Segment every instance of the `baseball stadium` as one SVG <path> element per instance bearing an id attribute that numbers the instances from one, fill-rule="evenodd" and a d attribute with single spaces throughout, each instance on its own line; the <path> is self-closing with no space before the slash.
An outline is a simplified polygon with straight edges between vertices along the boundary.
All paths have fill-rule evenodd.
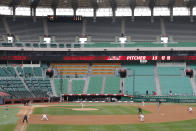
<path id="1" fill-rule="evenodd" d="M 196 11 L 196 0 L 0 0 L 0 131 L 196 131 Z"/>

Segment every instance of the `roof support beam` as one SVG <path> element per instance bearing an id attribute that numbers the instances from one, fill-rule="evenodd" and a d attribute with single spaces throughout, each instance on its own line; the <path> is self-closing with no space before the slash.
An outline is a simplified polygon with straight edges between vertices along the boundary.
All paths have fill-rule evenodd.
<path id="1" fill-rule="evenodd" d="M 98 7 L 97 0 L 90 0 L 91 4 L 93 8 L 93 13 L 94 13 L 93 17 L 93 21 L 96 22 L 96 15 L 98 14 L 96 14 Z"/>
<path id="2" fill-rule="evenodd" d="M 33 15 L 33 22 L 36 22 L 36 9 L 40 1 L 41 0 L 34 0 L 30 2 L 31 14 L 32 17 Z"/>
<path id="3" fill-rule="evenodd" d="M 187 1 L 186 5 L 188 9 L 189 7 L 190 15 L 190 22 L 194 22 L 193 13 L 193 9 L 196 3 L 196 0 L 190 0 L 188 1 Z"/>
<path id="4" fill-rule="evenodd" d="M 32 8 L 33 10 L 33 22 L 36 22 L 36 8 Z"/>
<path id="5" fill-rule="evenodd" d="M 51 7 L 53 10 L 54 14 L 53 15 L 55 19 L 56 17 L 56 10 L 58 6 L 59 0 L 52 0 L 52 4 Z"/>
<path id="6" fill-rule="evenodd" d="M 194 23 L 192 22 L 194 22 L 193 11 L 193 7 L 189 8 L 190 10 L 190 22 Z"/>
<path id="7" fill-rule="evenodd" d="M 78 0 L 71 0 L 71 4 L 74 11 L 74 16 L 76 16 L 76 11 L 78 7 Z"/>
<path id="8" fill-rule="evenodd" d="M 12 7 L 13 11 L 13 21 L 16 21 L 16 17 L 14 16 L 16 16 L 15 12 L 16 8 L 16 6 L 14 6 Z"/>
<path id="9" fill-rule="evenodd" d="M 173 8 L 175 4 L 175 0 L 169 0 L 168 3 L 168 7 L 170 10 L 170 21 L 173 22 L 174 21 L 173 18 Z"/>
<path id="10" fill-rule="evenodd" d="M 112 9 L 112 22 L 115 22 L 116 13 L 117 5 L 116 0 L 110 0 L 110 2 Z"/>
<path id="11" fill-rule="evenodd" d="M 148 5 L 151 11 L 151 23 L 154 23 L 154 9 L 156 2 L 156 0 L 150 0 Z"/>
<path id="12" fill-rule="evenodd" d="M 97 10 L 95 7 L 93 10 L 93 15 L 94 13 L 93 18 L 93 22 L 97 22 L 96 21 L 97 12 L 96 14 Z"/>
<path id="13" fill-rule="evenodd" d="M 13 21 L 17 20 L 16 19 L 15 14 L 16 7 L 19 5 L 20 1 L 21 0 L 12 0 L 9 4 L 10 7 L 12 7 L 13 15 Z"/>
<path id="14" fill-rule="evenodd" d="M 115 22 L 116 14 L 116 9 L 113 9 L 112 7 L 112 22 Z"/>
<path id="15" fill-rule="evenodd" d="M 32 0 L 30 3 L 30 7 L 35 8 L 39 5 L 40 0 Z"/>
<path id="16" fill-rule="evenodd" d="M 170 9 L 170 22 L 173 22 L 174 21 L 173 16 L 173 7 L 168 8 Z"/>
<path id="17" fill-rule="evenodd" d="M 129 5 L 132 11 L 132 16 L 131 19 L 133 23 L 135 20 L 134 14 L 134 10 L 136 6 L 136 0 L 129 0 Z"/>

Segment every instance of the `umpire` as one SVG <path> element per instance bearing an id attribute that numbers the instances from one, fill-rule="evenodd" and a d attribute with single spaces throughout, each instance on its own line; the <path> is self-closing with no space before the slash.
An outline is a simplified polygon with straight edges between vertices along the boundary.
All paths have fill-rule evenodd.
<path id="1" fill-rule="evenodd" d="M 25 113 L 23 120 L 23 124 L 26 120 L 26 123 L 28 123 L 28 117 Z"/>
<path id="2" fill-rule="evenodd" d="M 140 107 L 138 107 L 138 114 L 142 114 L 142 108 Z"/>

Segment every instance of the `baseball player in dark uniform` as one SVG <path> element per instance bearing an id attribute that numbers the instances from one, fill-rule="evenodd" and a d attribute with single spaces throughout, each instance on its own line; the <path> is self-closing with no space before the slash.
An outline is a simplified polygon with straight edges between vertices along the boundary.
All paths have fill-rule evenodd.
<path id="1" fill-rule="evenodd" d="M 140 107 L 138 107 L 138 114 L 142 114 L 142 108 Z"/>
<path id="2" fill-rule="evenodd" d="M 26 123 L 28 123 L 28 117 L 25 113 L 23 120 L 23 124 L 26 120 Z"/>

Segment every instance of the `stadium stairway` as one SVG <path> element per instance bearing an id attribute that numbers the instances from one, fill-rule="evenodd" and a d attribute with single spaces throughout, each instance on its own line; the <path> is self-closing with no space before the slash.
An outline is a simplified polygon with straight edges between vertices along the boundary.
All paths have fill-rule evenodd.
<path id="1" fill-rule="evenodd" d="M 195 95 L 196 97 L 196 85 L 194 77 L 192 77 L 191 79 L 190 77 L 190 81 L 193 89 L 193 95 Z"/>
<path id="2" fill-rule="evenodd" d="M 2 21 L 7 34 L 11 34 L 11 32 L 7 22 L 6 17 L 2 17 Z"/>
<path id="3" fill-rule="evenodd" d="M 160 20 L 161 32 L 162 36 L 163 34 L 166 35 L 166 30 L 164 20 L 163 18 L 160 18 Z"/>
<path id="4" fill-rule="evenodd" d="M 102 87 L 101 92 L 101 94 L 104 94 L 104 90 L 106 81 L 106 77 L 103 77 Z"/>
<path id="5" fill-rule="evenodd" d="M 120 88 L 122 94 L 124 91 L 124 78 L 120 78 Z"/>
<path id="6" fill-rule="evenodd" d="M 193 91 L 193 95 L 196 95 L 196 82 L 193 76 L 191 79 L 190 77 L 190 81 L 192 86 Z M 187 69 L 191 69 L 191 66 L 189 65 L 186 66 Z M 193 75 L 194 73 L 194 68 L 193 70 Z"/>
<path id="7" fill-rule="evenodd" d="M 163 18 L 160 18 L 160 20 L 161 32 L 162 36 L 165 35 L 166 35 L 166 30 L 164 20 Z M 167 43 L 163 43 L 165 48 L 166 46 L 167 48 Z M 159 37 L 160 39 L 160 36 Z"/>
<path id="8" fill-rule="evenodd" d="M 24 80 L 21 76 L 20 74 L 16 68 L 15 66 L 14 68 L 16 73 L 19 78 L 19 80 L 20 78 L 22 82 L 27 91 L 34 97 L 36 96 L 30 91 L 28 87 L 24 81 Z"/>
<path id="9" fill-rule="evenodd" d="M 57 98 L 57 94 L 54 82 L 54 78 L 50 78 L 50 82 L 52 90 L 53 96 L 56 96 Z"/>
<path id="10" fill-rule="evenodd" d="M 20 77 L 19 71 L 18 73 L 17 67 L 14 67 L 15 71 L 18 77 L 19 75 Z"/>
<path id="11" fill-rule="evenodd" d="M 85 80 L 85 86 L 84 84 L 83 94 L 87 94 L 88 89 L 89 85 L 90 78 L 88 76 Z"/>
<path id="12" fill-rule="evenodd" d="M 68 93 L 68 79 L 64 78 L 55 78 L 54 81 L 56 89 L 56 92 L 59 97 L 61 93 L 66 94 Z M 61 87 L 62 85 L 62 89 L 61 91 Z"/>
<path id="13" fill-rule="evenodd" d="M 72 80 L 70 79 L 68 79 L 68 94 L 72 94 Z"/>
<path id="14" fill-rule="evenodd" d="M 155 83 L 156 87 L 155 85 L 156 89 L 157 95 L 162 95 L 161 89 L 159 76 L 158 73 L 157 66 L 154 66 L 154 75 Z"/>
<path id="15" fill-rule="evenodd" d="M 30 93 L 35 99 L 35 96 L 30 90 L 24 81 L 25 80 L 21 77 L 19 77 L 21 80 L 24 86 L 29 93 L 30 91 Z"/>
<path id="16" fill-rule="evenodd" d="M 87 20 L 84 18 L 82 25 L 82 32 L 80 33 L 85 34 L 86 34 L 86 30 Z M 82 43 L 82 45 L 83 45 L 83 44 Z"/>
<path id="17" fill-rule="evenodd" d="M 48 36 L 49 35 L 48 28 L 47 19 L 43 18 L 42 19 L 43 27 L 44 31 L 44 35 Z"/>

